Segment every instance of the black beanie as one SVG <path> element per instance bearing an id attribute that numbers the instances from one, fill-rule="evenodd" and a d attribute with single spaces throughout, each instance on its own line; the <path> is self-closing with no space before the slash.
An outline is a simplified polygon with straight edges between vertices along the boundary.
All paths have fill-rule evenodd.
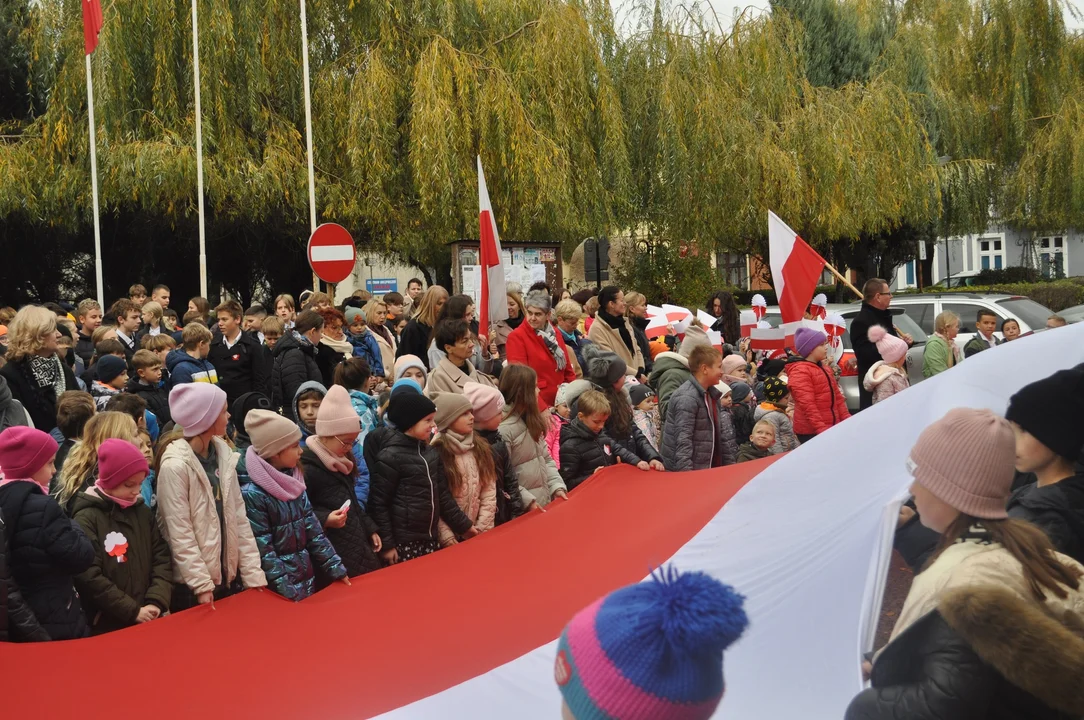
<path id="1" fill-rule="evenodd" d="M 1080 420 L 1084 415 L 1084 364 L 1071 369 L 1059 371 L 1048 377 L 1026 386 L 1011 397 L 1005 419 L 1017 424 L 1058 455 L 1075 462 L 1084 447 L 1084 424 Z"/>
<path id="2" fill-rule="evenodd" d="M 436 406 L 430 399 L 416 392 L 393 392 L 386 413 L 388 420 L 397 428 L 405 433 L 413 426 L 427 416 L 436 412 Z"/>
<path id="3" fill-rule="evenodd" d="M 249 392 L 237 397 L 230 409 L 231 418 L 238 433 L 242 434 L 244 440 L 249 440 L 245 426 L 245 418 L 250 411 L 256 409 L 274 411 L 269 398 L 261 392 Z"/>

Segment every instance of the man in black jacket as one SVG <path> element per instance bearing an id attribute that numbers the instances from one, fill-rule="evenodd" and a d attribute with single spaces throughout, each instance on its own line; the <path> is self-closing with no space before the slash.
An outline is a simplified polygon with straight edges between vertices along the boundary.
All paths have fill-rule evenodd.
<path id="1" fill-rule="evenodd" d="M 882 359 L 875 345 L 868 339 L 868 330 L 875 325 L 881 325 L 890 334 L 905 340 L 909 346 L 913 344 L 913 339 L 905 333 L 898 333 L 893 323 L 892 314 L 889 309 L 892 299 L 892 293 L 887 282 L 879 278 L 870 278 L 863 287 L 863 298 L 862 309 L 851 323 L 850 332 L 851 342 L 857 362 L 857 371 L 859 380 L 860 410 L 872 406 L 872 393 L 866 389 L 861 381 L 872 366 Z"/>
<path id="2" fill-rule="evenodd" d="M 324 319 L 316 312 L 309 309 L 297 315 L 293 331 L 288 331 L 276 343 L 272 351 L 273 363 L 270 380 L 270 396 L 273 407 L 280 408 L 284 415 L 296 421 L 292 402 L 299 386 L 308 381 L 322 383 L 322 375 L 315 360 Z"/>
<path id="3" fill-rule="evenodd" d="M 1059 551 L 1079 561 L 1084 561 L 1084 474 L 1081 463 L 1081 452 L 1084 447 L 1084 426 L 1080 421 L 1084 408 L 1084 365 L 1061 371 L 1024 387 L 1011 398 L 1005 417 L 1015 424 L 1017 468 L 1020 474 L 1007 507 L 1010 517 L 1026 520 L 1042 528 Z"/>
<path id="4" fill-rule="evenodd" d="M 238 301 L 230 300 L 219 305 L 216 309 L 218 325 L 211 342 L 208 360 L 214 367 L 218 376 L 219 386 L 227 393 L 227 401 L 230 406 L 246 392 L 266 392 L 268 376 L 263 349 L 256 339 L 241 330 L 243 310 Z"/>

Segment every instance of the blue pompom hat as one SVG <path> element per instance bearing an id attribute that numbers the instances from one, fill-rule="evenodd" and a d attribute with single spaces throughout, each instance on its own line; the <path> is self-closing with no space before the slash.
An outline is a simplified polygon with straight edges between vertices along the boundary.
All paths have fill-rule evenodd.
<path id="1" fill-rule="evenodd" d="M 566 703 L 576 720 L 705 720 L 713 715 L 724 694 L 723 651 L 741 636 L 749 622 L 743 608 L 744 598 L 730 587 L 701 572 L 680 574 L 672 567 L 663 569 L 644 582 L 621 588 L 577 613 L 560 637 L 554 675 Z"/>

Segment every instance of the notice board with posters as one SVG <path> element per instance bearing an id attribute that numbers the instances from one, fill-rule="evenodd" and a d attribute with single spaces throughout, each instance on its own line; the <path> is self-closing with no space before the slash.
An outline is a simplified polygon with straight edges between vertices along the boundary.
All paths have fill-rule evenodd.
<path id="1" fill-rule="evenodd" d="M 502 241 L 502 258 L 506 281 L 509 286 L 517 283 L 524 294 L 534 282 L 545 281 L 552 289 L 563 287 L 563 267 L 560 243 L 519 243 Z M 476 305 L 480 302 L 481 286 L 480 246 L 478 241 L 464 240 L 451 243 L 453 291 L 473 297 Z"/>

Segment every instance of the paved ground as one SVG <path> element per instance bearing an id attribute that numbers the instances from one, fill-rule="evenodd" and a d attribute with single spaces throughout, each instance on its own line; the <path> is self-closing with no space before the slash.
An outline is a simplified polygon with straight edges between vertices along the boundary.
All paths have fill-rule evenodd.
<path id="1" fill-rule="evenodd" d="M 878 629 L 874 648 L 881 648 L 886 644 L 904 603 L 912 581 L 913 575 L 910 569 L 899 553 L 894 551 L 890 560 L 890 566 Z"/>

